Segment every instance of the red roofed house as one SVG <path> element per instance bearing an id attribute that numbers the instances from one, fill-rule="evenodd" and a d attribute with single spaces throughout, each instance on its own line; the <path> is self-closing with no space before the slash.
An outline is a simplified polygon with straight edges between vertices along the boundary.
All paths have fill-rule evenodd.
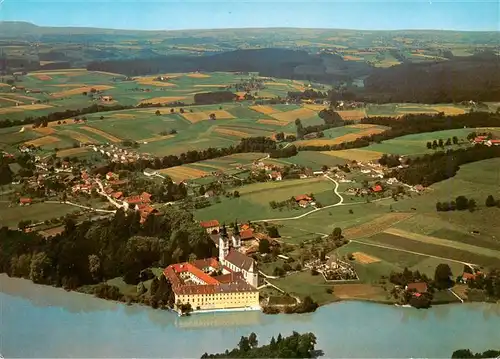
<path id="1" fill-rule="evenodd" d="M 500 140 L 496 139 L 494 140 L 493 139 L 489 140 L 486 144 L 489 146 L 493 146 L 491 145 L 498 146 L 500 145 Z"/>
<path id="2" fill-rule="evenodd" d="M 422 294 L 422 293 L 426 293 L 428 290 L 428 288 L 427 283 L 423 282 L 418 282 L 416 283 L 409 283 L 406 287 L 405 289 L 408 291 L 411 291 Z"/>
<path id="3" fill-rule="evenodd" d="M 462 275 L 462 281 L 465 282 L 469 281 L 470 280 L 474 280 L 476 277 L 476 275 L 471 273 L 464 272 Z"/>
<path id="4" fill-rule="evenodd" d="M 118 179 L 118 175 L 116 175 L 116 174 L 112 172 L 108 172 L 106 175 L 106 180 L 116 180 Z"/>
<path id="5" fill-rule="evenodd" d="M 487 136 L 478 136 L 474 138 L 473 143 L 478 144 L 485 143 L 483 142 L 487 141 Z"/>
<path id="6" fill-rule="evenodd" d="M 246 229 L 248 230 L 240 231 L 240 239 L 243 241 L 247 240 L 251 240 L 255 238 L 254 237 L 253 230 L 251 229 Z"/>
<path id="7" fill-rule="evenodd" d="M 111 194 L 112 197 L 116 199 L 120 199 L 123 195 L 123 192 L 115 192 Z"/>
<path id="8" fill-rule="evenodd" d="M 269 174 L 269 178 L 276 181 L 281 181 L 282 179 L 282 174 L 280 172 L 274 171 L 273 172 Z"/>
<path id="9" fill-rule="evenodd" d="M 28 205 L 32 204 L 32 199 L 30 198 L 20 198 L 19 202 L 21 206 L 22 205 Z"/>
<path id="10" fill-rule="evenodd" d="M 151 194 L 144 192 L 140 195 L 133 196 L 127 197 L 124 201 L 129 204 L 127 205 L 133 205 L 131 204 L 137 205 L 141 204 L 150 203 L 151 201 Z"/>
<path id="11" fill-rule="evenodd" d="M 218 220 L 211 220 L 207 221 L 201 221 L 199 225 L 205 229 L 207 233 L 211 234 L 218 231 L 220 225 Z"/>
<path id="12" fill-rule="evenodd" d="M 371 188 L 372 192 L 377 193 L 382 192 L 383 190 L 382 186 L 381 185 L 377 185 Z"/>
<path id="13" fill-rule="evenodd" d="M 305 195 L 301 195 L 295 196 L 295 198 L 296 202 L 305 201 L 312 201 L 312 198 L 307 195 L 303 194 Z"/>
<path id="14" fill-rule="evenodd" d="M 159 214 L 159 211 L 156 209 L 146 204 L 142 204 L 142 205 L 137 206 L 137 210 L 140 211 L 140 215 L 141 217 L 140 222 L 141 224 L 145 222 L 147 218 L 150 214 Z"/>

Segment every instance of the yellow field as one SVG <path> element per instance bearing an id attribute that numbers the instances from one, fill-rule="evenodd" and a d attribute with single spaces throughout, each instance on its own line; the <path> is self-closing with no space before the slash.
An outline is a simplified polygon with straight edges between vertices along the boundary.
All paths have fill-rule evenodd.
<path id="1" fill-rule="evenodd" d="M 0 97 L 0 99 L 6 101 L 14 103 L 12 104 L 18 104 L 16 103 L 22 104 L 22 102 L 20 101 L 9 98 L 4 97 Z"/>
<path id="2" fill-rule="evenodd" d="M 178 96 L 165 96 L 163 97 L 158 97 L 147 99 L 142 100 L 140 103 L 144 103 L 161 104 L 178 101 L 186 99 L 186 97 Z"/>
<path id="3" fill-rule="evenodd" d="M 316 115 L 316 112 L 306 108 L 300 108 L 295 110 L 284 112 L 271 114 L 271 117 L 281 121 L 292 122 L 296 120 L 297 118 L 302 119 L 306 119 L 312 117 Z"/>
<path id="4" fill-rule="evenodd" d="M 269 106 L 255 105 L 257 106 L 250 106 L 249 108 L 257 112 L 268 115 L 269 114 L 279 113 L 280 111 Z"/>
<path id="5" fill-rule="evenodd" d="M 121 142 L 121 139 L 120 139 L 101 130 L 86 126 L 85 126 L 80 127 L 80 128 L 92 133 L 94 133 L 98 135 L 107 139 L 112 142 Z"/>
<path id="6" fill-rule="evenodd" d="M 55 130 L 53 128 L 49 127 L 39 127 L 32 130 L 34 131 L 44 135 L 49 135 L 55 133 Z"/>
<path id="7" fill-rule="evenodd" d="M 178 166 L 160 170 L 158 171 L 161 173 L 167 175 L 172 178 L 172 180 L 176 182 L 185 180 L 190 179 L 199 178 L 208 175 L 208 173 L 204 171 L 184 166 Z"/>
<path id="8" fill-rule="evenodd" d="M 466 113 L 466 111 L 464 109 L 456 107 L 450 106 L 434 106 L 433 109 L 440 112 L 444 112 L 446 116 L 447 115 L 457 115 Z"/>
<path id="9" fill-rule="evenodd" d="M 365 129 L 372 128 L 375 126 L 371 124 L 356 124 L 354 125 L 349 125 L 344 127 L 349 128 Z"/>
<path id="10" fill-rule="evenodd" d="M 51 79 L 53 78 L 47 75 L 42 74 L 38 74 L 33 76 L 42 81 L 52 80 Z"/>
<path id="11" fill-rule="evenodd" d="M 67 135 L 75 140 L 85 144 L 90 143 L 98 143 L 98 141 L 86 135 L 76 131 L 70 130 L 63 130 L 58 132 L 65 135 Z"/>
<path id="12" fill-rule="evenodd" d="M 155 80 L 157 76 L 151 76 L 149 77 L 140 77 L 135 79 L 135 80 L 138 84 L 145 85 L 163 87 L 172 87 L 177 85 L 168 82 L 164 82 Z"/>
<path id="13" fill-rule="evenodd" d="M 384 154 L 380 152 L 358 149 L 347 149 L 349 150 L 327 151 L 323 151 L 320 153 L 341 158 L 346 159 L 351 161 L 353 160 L 362 162 L 373 161 L 378 160 Z"/>
<path id="14" fill-rule="evenodd" d="M 189 74 L 186 76 L 193 78 L 210 78 L 211 76 L 206 74 L 196 73 L 192 73 L 194 74 Z"/>
<path id="15" fill-rule="evenodd" d="M 86 69 L 69 69 L 71 70 L 64 71 L 58 70 L 50 71 L 32 72 L 27 75 L 34 76 L 38 76 L 43 75 L 47 76 L 56 75 L 62 75 L 70 77 L 80 76 L 84 75 L 87 71 Z"/>
<path id="16" fill-rule="evenodd" d="M 366 113 L 365 110 L 345 110 L 343 111 L 338 111 L 338 113 L 344 121 L 345 120 L 360 120 L 366 117 Z"/>
<path id="17" fill-rule="evenodd" d="M 207 88 L 212 87 L 224 87 L 228 85 L 226 84 L 197 84 L 199 85 L 194 85 L 194 87 L 200 88 L 209 87 Z"/>
<path id="18" fill-rule="evenodd" d="M 74 148 L 62 150 L 57 152 L 56 156 L 60 158 L 64 157 L 68 157 L 83 153 L 85 153 L 91 151 L 87 148 L 83 147 L 77 147 L 79 148 Z"/>
<path id="19" fill-rule="evenodd" d="M 174 135 L 166 135 L 162 136 L 157 136 L 140 140 L 137 142 L 146 142 L 148 143 L 155 142 L 168 139 L 175 137 Z"/>
<path id="20" fill-rule="evenodd" d="M 76 83 L 73 83 L 69 84 L 59 84 L 51 85 L 49 86 L 58 87 L 63 87 L 61 88 L 70 87 L 84 87 L 87 85 L 85 84 Z"/>
<path id="21" fill-rule="evenodd" d="M 28 145 L 33 145 L 36 147 L 37 147 L 53 143 L 56 143 L 60 141 L 58 138 L 51 136 L 46 136 L 34 140 L 28 141 L 23 144 Z"/>
<path id="22" fill-rule="evenodd" d="M 26 105 L 16 106 L 4 108 L 0 108 L 0 114 L 12 113 L 17 112 L 22 112 L 26 111 L 44 109 L 48 108 L 52 108 L 54 106 L 42 104 L 32 104 L 30 105 Z"/>
<path id="23" fill-rule="evenodd" d="M 352 239 L 364 237 L 369 237 L 378 233 L 386 230 L 391 227 L 397 223 L 409 218 L 414 214 L 410 213 L 394 213 L 396 212 L 383 215 L 371 221 L 362 224 L 358 226 L 346 229 L 343 233 L 346 239 Z"/>
<path id="24" fill-rule="evenodd" d="M 214 131 L 218 133 L 237 137 L 242 138 L 250 137 L 251 136 L 247 133 L 241 131 L 233 130 L 225 128 L 216 128 Z"/>
<path id="25" fill-rule="evenodd" d="M 380 262 L 380 259 L 370 255 L 366 254 L 362 252 L 354 252 L 353 255 L 355 260 L 363 264 L 369 264 L 373 263 Z"/>
<path id="26" fill-rule="evenodd" d="M 273 125 L 284 126 L 288 125 L 287 124 L 287 123 L 282 121 L 274 120 L 261 119 L 257 121 L 257 123 Z"/>
<path id="27" fill-rule="evenodd" d="M 0 83 L 0 87 L 11 87 L 11 85 L 3 83 Z"/>
<path id="28" fill-rule="evenodd" d="M 90 86 L 80 87 L 72 89 L 54 93 L 52 93 L 52 96 L 57 98 L 75 95 L 80 95 L 84 92 L 90 92 L 92 88 L 97 90 L 100 91 L 107 90 L 115 87 L 111 86 L 105 85 L 92 85 L 94 86 Z"/>
<path id="29" fill-rule="evenodd" d="M 186 113 L 182 114 L 183 117 L 189 121 L 193 123 L 195 123 L 206 120 L 209 120 L 209 115 L 213 113 L 216 117 L 216 119 L 231 119 L 235 118 L 233 115 L 228 112 L 224 110 L 214 110 L 214 111 Z"/>
<path id="30" fill-rule="evenodd" d="M 327 107 L 321 104 L 304 104 L 303 107 L 314 111 L 318 111 L 318 112 L 326 108 Z"/>

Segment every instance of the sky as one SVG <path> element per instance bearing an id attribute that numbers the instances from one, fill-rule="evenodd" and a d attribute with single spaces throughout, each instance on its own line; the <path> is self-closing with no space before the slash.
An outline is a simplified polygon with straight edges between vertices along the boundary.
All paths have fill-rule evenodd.
<path id="1" fill-rule="evenodd" d="M 67 26 L 146 30 L 167 30 L 264 27 L 328 28 L 376 30 L 421 29 L 479 31 L 500 31 L 500 0 L 471 0 L 467 1 L 453 0 L 402 0 L 382 1 L 366 0 L 362 1 L 352 0 L 253 0 L 249 1 L 229 0 L 223 1 L 193 0 L 4 0 L 0 0 L 0 21 L 26 21 L 42 26 Z"/>

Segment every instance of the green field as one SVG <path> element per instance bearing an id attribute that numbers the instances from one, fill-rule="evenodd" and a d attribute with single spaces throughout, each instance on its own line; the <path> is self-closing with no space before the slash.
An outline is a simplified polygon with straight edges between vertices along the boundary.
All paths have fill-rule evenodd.
<path id="1" fill-rule="evenodd" d="M 235 216 L 241 221 L 291 217 L 297 216 L 311 210 L 311 208 L 290 210 L 284 209 L 281 211 L 277 209 L 272 209 L 269 205 L 269 201 L 284 201 L 293 196 L 312 193 L 320 198 L 323 205 L 333 204 L 338 202 L 338 198 L 333 193 L 334 184 L 323 178 L 309 178 L 311 179 L 292 180 L 258 183 L 248 185 L 236 188 L 240 194 L 240 198 L 220 198 L 220 203 L 216 203 L 209 207 L 195 211 L 195 217 L 200 220 L 217 219 L 221 222 L 225 222 L 233 221 Z"/>
<path id="2" fill-rule="evenodd" d="M 38 203 L 27 206 L 16 205 L 9 207 L 5 202 L 0 207 L 0 224 L 7 226 L 16 228 L 20 220 L 31 220 L 34 222 L 41 222 L 49 219 L 56 218 L 72 213 L 82 211 L 79 208 L 68 205 L 62 204 L 42 203 Z"/>

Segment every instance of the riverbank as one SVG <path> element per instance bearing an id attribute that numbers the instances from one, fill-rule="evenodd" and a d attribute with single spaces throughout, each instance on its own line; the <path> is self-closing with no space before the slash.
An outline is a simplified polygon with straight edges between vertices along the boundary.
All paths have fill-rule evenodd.
<path id="1" fill-rule="evenodd" d="M 452 306 L 438 306 L 425 311 L 358 301 L 344 301 L 322 306 L 316 312 L 299 315 L 285 315 L 269 316 L 257 311 L 208 313 L 180 318 L 174 313 L 134 305 L 128 306 L 57 288 L 37 285 L 25 280 L 0 276 L 0 299 L 2 310 L 0 352 L 6 357 L 22 357 L 26 358 L 45 357 L 61 358 L 74 357 L 199 357 L 205 352 L 214 353 L 223 351 L 244 336 L 255 331 L 264 342 L 280 333 L 284 336 L 291 334 L 292 330 L 300 332 L 315 332 L 319 346 L 328 358 L 376 357 L 381 358 L 408 357 L 449 357 L 449 353 L 467 344 L 474 352 L 495 346 L 498 342 L 497 328 L 500 321 L 500 305 L 470 303 Z"/>

